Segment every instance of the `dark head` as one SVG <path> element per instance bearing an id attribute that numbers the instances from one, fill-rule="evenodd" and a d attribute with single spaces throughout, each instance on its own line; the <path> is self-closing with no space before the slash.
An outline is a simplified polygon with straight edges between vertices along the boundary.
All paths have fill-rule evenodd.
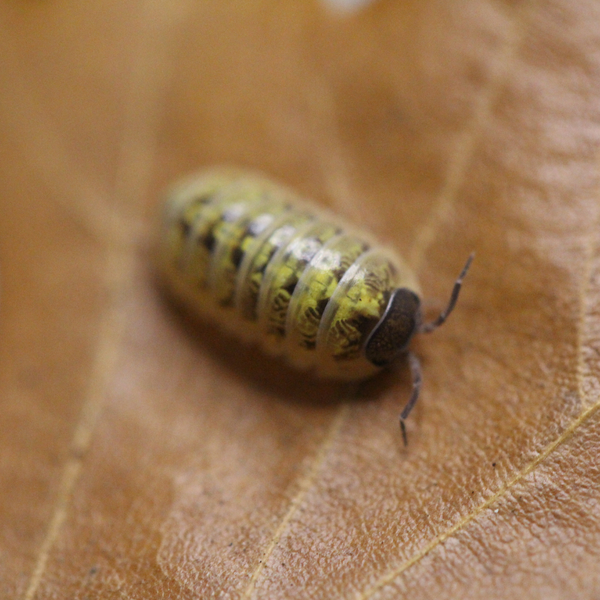
<path id="1" fill-rule="evenodd" d="M 456 304 L 463 280 L 474 257 L 473 252 L 469 257 L 461 273 L 455 282 L 448 305 L 444 311 L 434 321 L 427 323 L 422 323 L 422 318 L 419 298 L 412 290 L 405 288 L 398 288 L 393 291 L 388 302 L 385 312 L 367 339 L 365 346 L 365 357 L 375 366 L 384 367 L 394 360 L 399 353 L 406 352 L 413 336 L 417 333 L 425 333 L 433 331 L 444 323 Z M 410 351 L 408 355 L 413 379 L 413 390 L 408 402 L 400 415 L 400 422 L 404 444 L 407 445 L 407 437 L 405 425 L 405 421 L 418 399 L 421 383 L 421 372 L 418 358 Z"/>
<path id="2" fill-rule="evenodd" d="M 398 288 L 393 291 L 391 295 L 384 313 L 380 320 L 370 334 L 365 345 L 365 356 L 370 362 L 379 367 L 385 366 L 392 362 L 399 353 L 406 351 L 413 336 L 418 332 L 421 325 L 421 318 L 420 299 L 413 291 L 407 288 Z"/>
<path id="3" fill-rule="evenodd" d="M 463 279 L 467 272 L 474 257 L 473 252 L 469 257 L 462 271 L 456 281 L 447 307 L 434 321 L 427 323 L 422 323 L 422 318 L 419 297 L 411 290 L 407 288 L 398 288 L 393 291 L 388 302 L 385 312 L 367 339 L 365 346 L 365 356 L 370 362 L 379 367 L 385 366 L 394 360 L 397 355 L 406 351 L 413 336 L 417 333 L 427 333 L 433 331 L 443 324 L 454 308 L 460 291 Z"/>

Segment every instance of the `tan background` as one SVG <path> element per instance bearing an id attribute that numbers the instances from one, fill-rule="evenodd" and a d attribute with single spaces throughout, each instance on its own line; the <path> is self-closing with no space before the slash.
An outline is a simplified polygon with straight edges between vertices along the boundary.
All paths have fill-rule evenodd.
<path id="1" fill-rule="evenodd" d="M 600 5 L 592 0 L 382 0 L 353 15 L 339 17 L 313 1 L 158 0 L 83 2 L 68 0 L 3 0 L 0 11 L 0 597 L 10 599 L 305 598 L 373 600 L 399 598 L 598 598 L 600 594 L 600 156 Z M 432 310 L 445 301 L 454 278 L 472 248 L 478 253 L 457 310 L 444 328 L 414 344 L 424 367 L 423 397 L 409 421 L 409 449 L 401 445 L 396 417 L 411 388 L 406 365 L 372 383 L 354 400 L 344 387 L 314 383 L 242 348 L 210 326 L 193 327 L 159 297 L 150 266 L 154 216 L 164 184 L 193 168 L 220 162 L 257 167 L 362 225 L 402 251 L 418 274 Z"/>

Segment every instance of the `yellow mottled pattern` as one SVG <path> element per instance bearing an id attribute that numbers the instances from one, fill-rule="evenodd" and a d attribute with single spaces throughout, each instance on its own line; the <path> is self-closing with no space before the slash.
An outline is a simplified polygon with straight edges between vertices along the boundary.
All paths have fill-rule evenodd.
<path id="1" fill-rule="evenodd" d="M 243 318 L 254 321 L 258 318 L 258 304 L 259 294 L 264 278 L 267 266 L 274 254 L 294 237 L 300 228 L 306 225 L 312 218 L 305 212 L 292 211 L 284 214 L 274 221 L 273 226 L 257 239 L 255 249 L 246 253 L 237 282 L 237 308 Z"/>
<path id="2" fill-rule="evenodd" d="M 286 329 L 286 344 L 289 351 L 294 353 L 295 362 L 311 361 L 308 355 L 314 353 L 321 319 L 329 300 L 334 293 L 340 281 L 358 257 L 366 251 L 369 246 L 365 241 L 351 234 L 341 234 L 329 240 L 314 258 L 304 272 L 293 294 L 287 316 Z"/>
<path id="3" fill-rule="evenodd" d="M 338 363 L 337 370 L 349 374 L 366 366 L 367 372 L 376 370 L 372 365 L 366 364 L 362 352 L 366 339 L 383 314 L 392 290 L 401 285 L 400 273 L 389 255 L 377 249 L 362 255 L 348 271 L 336 289 L 324 313 L 317 342 L 322 369 L 335 369 L 334 363 Z"/>
<path id="4" fill-rule="evenodd" d="M 221 305 L 229 307 L 233 302 L 238 270 L 245 254 L 249 249 L 253 251 L 253 245 L 258 235 L 271 225 L 277 216 L 284 212 L 287 208 L 286 204 L 272 198 L 267 190 L 258 188 L 250 190 L 242 189 L 233 190 L 226 198 L 227 207 L 223 212 L 221 219 L 214 225 L 213 234 L 215 244 L 211 266 L 209 286 L 215 300 Z"/>
<path id="5" fill-rule="evenodd" d="M 182 270 L 189 279 L 191 284 L 199 288 L 207 285 L 212 257 L 212 249 L 215 245 L 214 234 L 214 229 L 221 219 L 226 199 L 218 196 L 210 204 L 206 205 L 193 222 L 191 232 L 187 239 L 183 250 L 184 260 L 182 266 Z"/>
<path id="6" fill-rule="evenodd" d="M 187 255 L 185 247 L 189 239 L 189 234 L 197 218 L 201 216 L 206 210 L 206 204 L 225 186 L 240 179 L 241 175 L 239 171 L 232 169 L 216 169 L 206 172 L 202 176 L 186 180 L 168 191 L 167 196 L 168 200 L 163 214 L 162 253 L 161 259 L 173 265 L 182 270 L 186 270 Z"/>
<path id="7" fill-rule="evenodd" d="M 284 247 L 269 262 L 261 291 L 258 314 L 262 326 L 268 335 L 283 338 L 285 334 L 285 326 L 288 307 L 296 286 L 306 267 L 327 240 L 340 232 L 339 226 L 325 221 L 318 221 L 310 224 L 307 229 L 301 231 Z"/>

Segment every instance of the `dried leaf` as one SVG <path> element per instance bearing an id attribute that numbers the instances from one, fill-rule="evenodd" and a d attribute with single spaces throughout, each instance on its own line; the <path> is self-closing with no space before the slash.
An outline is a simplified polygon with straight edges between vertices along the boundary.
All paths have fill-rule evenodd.
<path id="1" fill-rule="evenodd" d="M 600 593 L 599 427 L 600 284 L 598 143 L 600 139 L 600 8 L 592 1 L 378 1 L 345 17 L 313 2 L 204 2 L 76 3 L 6 2 L 0 9 L 0 107 L 2 211 L 0 226 L 0 596 L 8 598 L 357 598 L 593 598 Z M 409 421 L 409 447 L 402 446 L 396 418 L 411 389 L 406 364 L 357 389 L 312 381 L 221 334 L 212 324 L 196 325 L 175 311 L 158 290 L 150 261 L 161 188 L 172 179 L 197 167 L 223 162 L 260 169 L 365 227 L 407 256 L 434 308 L 444 300 L 469 251 L 478 252 L 458 306 L 447 326 L 414 344 L 424 366 L 424 394 Z"/>

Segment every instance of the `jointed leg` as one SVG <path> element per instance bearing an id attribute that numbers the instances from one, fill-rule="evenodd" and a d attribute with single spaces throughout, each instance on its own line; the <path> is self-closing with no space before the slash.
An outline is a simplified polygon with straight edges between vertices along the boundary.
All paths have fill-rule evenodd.
<path id="1" fill-rule="evenodd" d="M 405 446 L 407 446 L 407 437 L 405 424 L 405 420 L 409 415 L 417 401 L 419 396 L 422 381 L 420 361 L 415 354 L 409 351 L 408 354 L 409 363 L 412 377 L 412 392 L 408 402 L 402 411 L 400 417 L 400 425 Z"/>

